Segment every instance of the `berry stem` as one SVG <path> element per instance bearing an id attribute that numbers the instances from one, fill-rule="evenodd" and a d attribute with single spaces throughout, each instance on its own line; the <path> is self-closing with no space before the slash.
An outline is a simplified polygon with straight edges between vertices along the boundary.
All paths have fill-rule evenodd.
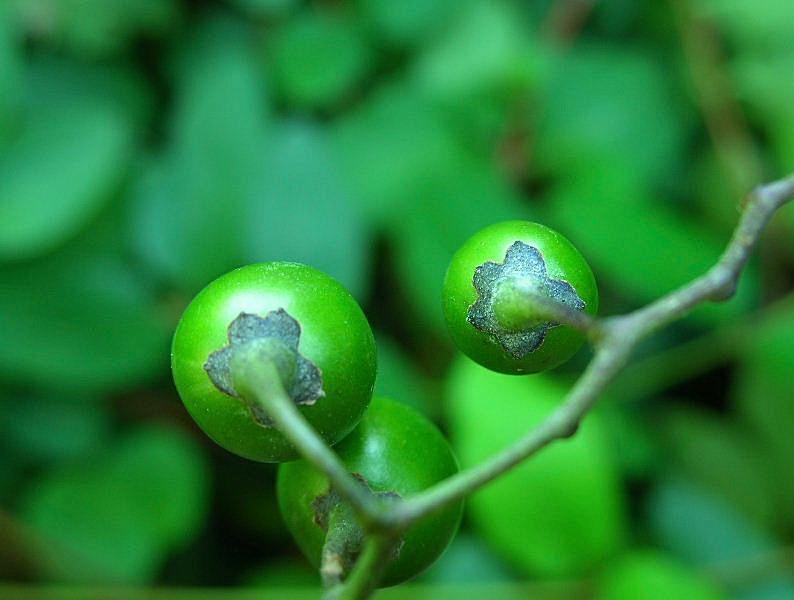
<path id="1" fill-rule="evenodd" d="M 328 476 L 335 489 L 351 503 L 363 519 L 370 521 L 378 520 L 380 505 L 371 493 L 350 474 L 337 456 L 306 420 L 285 390 L 278 365 L 279 361 L 274 360 L 273 348 L 261 341 L 240 346 L 229 363 L 234 387 L 242 398 L 262 409 L 305 459 Z"/>
<path id="2" fill-rule="evenodd" d="M 346 501 L 339 501 L 328 511 L 327 530 L 325 541 L 322 551 L 320 574 L 325 588 L 330 589 L 341 584 L 343 580 L 348 574 L 351 566 L 360 554 L 364 543 L 364 531 L 359 523 L 351 506 Z"/>
<path id="3" fill-rule="evenodd" d="M 380 532 L 370 535 L 367 539 L 362 552 L 355 564 L 348 578 L 343 585 L 331 590 L 324 596 L 324 600 L 363 600 L 370 597 L 377 587 L 395 547 L 398 542 L 388 534 Z"/>
<path id="4" fill-rule="evenodd" d="M 570 307 L 546 295 L 541 287 L 529 277 L 514 277 L 503 281 L 495 291 L 493 305 L 494 314 L 499 324 L 508 331 L 516 332 L 532 328 L 545 321 L 549 321 L 567 325 L 585 333 L 596 341 L 601 333 L 596 319 L 585 312 Z"/>

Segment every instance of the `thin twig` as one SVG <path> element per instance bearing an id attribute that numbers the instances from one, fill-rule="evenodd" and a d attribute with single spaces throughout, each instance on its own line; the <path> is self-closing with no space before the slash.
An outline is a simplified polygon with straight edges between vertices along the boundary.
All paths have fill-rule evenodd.
<path id="1" fill-rule="evenodd" d="M 395 544 L 393 539 L 381 533 L 370 535 L 359 558 L 344 585 L 330 591 L 324 596 L 324 600 L 363 600 L 369 597 L 375 590 L 381 578 L 390 557 L 393 553 Z"/>
<path id="2" fill-rule="evenodd" d="M 377 520 L 381 513 L 380 504 L 370 492 L 348 472 L 345 466 L 300 412 L 293 401 L 284 389 L 276 366 L 270 360 L 261 360 L 255 351 L 248 355 L 238 354 L 233 361 L 232 368 L 236 387 L 241 394 L 259 403 L 277 427 L 307 461 L 326 474 L 337 492 L 346 498 L 364 521 Z"/>
<path id="3" fill-rule="evenodd" d="M 231 368 L 240 370 L 240 379 L 247 387 L 241 392 L 256 398 L 281 430 L 307 460 L 326 473 L 339 493 L 348 500 L 370 531 L 365 548 L 346 581 L 329 592 L 328 597 L 337 600 L 362 600 L 371 594 L 388 562 L 395 535 L 417 521 L 451 503 L 460 500 L 500 476 L 556 440 L 574 435 L 581 421 L 592 408 L 606 387 L 624 367 L 638 341 L 660 328 L 684 316 L 696 306 L 709 301 L 725 301 L 734 294 L 741 273 L 768 222 L 777 209 L 794 196 L 794 175 L 785 179 L 757 188 L 748 198 L 739 223 L 726 249 L 716 264 L 700 277 L 641 309 L 624 315 L 598 320 L 551 304 L 547 307 L 556 320 L 584 330 L 595 343 L 596 351 L 593 359 L 561 405 L 538 427 L 507 448 L 483 463 L 449 478 L 410 498 L 386 504 L 378 503 L 346 470 L 342 463 L 305 420 L 282 388 L 275 365 L 270 364 L 263 370 L 261 361 L 242 360 Z"/>
<path id="4" fill-rule="evenodd" d="M 694 307 L 707 301 L 725 301 L 733 295 L 742 270 L 759 239 L 764 227 L 777 209 L 794 196 L 794 176 L 757 188 L 748 199 L 737 229 L 719 261 L 701 277 L 643 308 L 623 316 L 614 317 L 601 321 L 602 340 L 592 361 L 559 408 L 551 414 L 545 422 L 509 447 L 482 464 L 460 473 L 399 504 L 390 516 L 391 523 L 404 526 L 468 495 L 506 472 L 554 441 L 573 435 L 583 417 L 587 414 L 606 387 L 625 365 L 637 342 L 659 328 L 686 315 Z"/>

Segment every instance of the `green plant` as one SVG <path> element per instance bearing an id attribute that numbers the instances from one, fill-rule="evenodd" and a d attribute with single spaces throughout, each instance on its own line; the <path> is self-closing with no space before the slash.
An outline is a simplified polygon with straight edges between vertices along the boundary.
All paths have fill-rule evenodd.
<path id="1" fill-rule="evenodd" d="M 557 322 L 544 311 L 543 300 L 552 300 L 589 315 L 596 314 L 598 307 L 598 293 L 594 277 L 586 261 L 571 243 L 559 233 L 540 224 L 522 221 L 508 221 L 489 226 L 469 238 L 453 257 L 444 282 L 443 306 L 447 324 L 455 344 L 472 359 L 490 369 L 504 373 L 532 373 L 555 367 L 566 361 L 581 347 L 585 338 L 576 328 Z"/>
<path id="2" fill-rule="evenodd" d="M 172 366 L 175 383 L 186 408 L 205 432 L 222 447 L 243 457 L 264 462 L 278 462 L 298 456 L 290 443 L 255 403 L 236 388 L 231 365 L 238 348 L 255 343 L 278 362 L 282 384 L 308 421 L 328 444 L 334 444 L 348 434 L 359 421 L 371 398 L 376 372 L 376 352 L 372 332 L 362 311 L 350 294 L 335 280 L 316 269 L 295 263 L 273 262 L 252 265 L 237 269 L 213 281 L 195 297 L 183 314 L 173 339 Z"/>
<path id="3" fill-rule="evenodd" d="M 395 582 L 414 571 L 388 572 L 404 540 L 407 545 L 414 526 L 423 526 L 432 516 L 455 515 L 462 499 L 501 476 L 554 441 L 575 435 L 583 418 L 590 411 L 605 388 L 626 365 L 637 342 L 704 303 L 724 301 L 733 296 L 742 271 L 769 220 L 778 208 L 794 197 L 794 176 L 758 188 L 749 196 L 732 239 L 716 264 L 691 282 L 640 309 L 622 315 L 598 319 L 586 310 L 588 301 L 595 311 L 595 287 L 582 287 L 593 278 L 572 248 L 540 225 L 497 225 L 495 231 L 517 227 L 493 244 L 495 255 L 518 242 L 536 242 L 549 261 L 561 260 L 550 272 L 567 274 L 586 306 L 547 297 L 536 285 L 508 287 L 507 322 L 510 326 L 536 324 L 538 315 L 577 331 L 594 345 L 594 358 L 561 403 L 527 434 L 479 464 L 426 487 L 404 488 L 404 498 L 395 482 L 380 478 L 378 458 L 367 454 L 375 445 L 355 448 L 378 418 L 390 412 L 376 402 L 371 418 L 364 419 L 362 430 L 343 442 L 335 453 L 325 442 L 328 431 L 311 425 L 312 412 L 296 401 L 295 382 L 311 389 L 317 374 L 301 376 L 301 360 L 321 359 L 306 348 L 276 338 L 238 335 L 235 317 L 240 290 L 246 302 L 253 295 L 255 310 L 270 310 L 269 315 L 279 315 L 279 309 L 294 310 L 297 319 L 306 319 L 306 340 L 313 339 L 312 320 L 337 324 L 336 339 L 321 338 L 323 344 L 347 346 L 346 333 L 356 340 L 346 365 L 351 379 L 359 380 L 358 362 L 374 367 L 371 337 L 362 316 L 354 328 L 345 323 L 343 314 L 360 314 L 357 307 L 329 280 L 308 267 L 281 264 L 257 265 L 234 272 L 207 288 L 188 309 L 177 332 L 174 347 L 174 372 L 180 392 L 192 408 L 212 409 L 216 400 L 241 428 L 228 427 L 228 419 L 219 419 L 221 433 L 258 437 L 263 422 L 284 434 L 279 443 L 256 446 L 255 442 L 232 437 L 245 448 L 280 448 L 284 457 L 291 444 L 316 471 L 314 477 L 305 476 L 307 498 L 285 507 L 301 490 L 285 490 L 285 481 L 302 479 L 300 465 L 282 471 L 281 502 L 286 514 L 316 500 L 318 492 L 330 493 L 340 511 L 328 517 L 355 524 L 344 528 L 332 546 L 352 549 L 353 567 L 326 570 L 327 599 L 349 600 L 367 598 L 382 581 Z M 310 515 L 303 515 L 304 526 L 292 528 L 310 556 L 317 557 L 317 547 L 324 542 L 318 528 L 309 539 L 304 536 Z M 420 431 L 415 425 L 400 432 L 395 421 L 386 428 L 405 445 Z M 415 473 L 422 466 L 402 457 L 386 461 L 381 468 L 399 466 Z M 494 259 L 494 254 L 477 254 L 469 262 L 467 250 L 462 255 L 469 268 Z M 214 390 L 212 386 L 228 390 L 230 385 L 243 402 Z M 231 345 L 218 357 L 227 324 Z M 452 270 L 461 294 L 465 285 Z M 274 284 L 264 276 L 277 272 Z M 471 271 L 472 286 L 476 287 L 476 273 Z M 317 314 L 298 309 L 311 306 Z M 209 365 L 207 374 L 200 370 L 203 363 Z M 239 277 L 244 285 L 230 285 Z M 212 316 L 207 325 L 202 315 Z M 356 346 L 365 353 L 357 357 Z M 344 427 L 334 431 L 341 437 Z"/>
<path id="4" fill-rule="evenodd" d="M 412 408 L 392 400 L 376 397 L 356 429 L 334 448 L 348 471 L 354 473 L 364 487 L 386 502 L 392 499 L 409 497 L 458 472 L 457 463 L 448 444 L 441 433 L 423 416 Z M 305 461 L 294 461 L 280 465 L 277 483 L 279 504 L 285 523 L 312 564 L 320 568 L 324 579 L 338 580 L 345 575 L 360 551 L 364 533 L 348 503 L 334 492 L 326 475 Z M 458 527 L 463 503 L 459 501 L 411 526 L 401 534 L 395 559 L 388 564 L 382 578 L 382 585 L 395 585 L 413 577 L 434 562 L 451 541 Z"/>

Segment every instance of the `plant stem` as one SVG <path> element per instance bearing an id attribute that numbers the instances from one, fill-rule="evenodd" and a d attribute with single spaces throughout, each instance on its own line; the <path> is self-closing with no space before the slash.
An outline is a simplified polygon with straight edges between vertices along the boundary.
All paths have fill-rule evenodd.
<path id="1" fill-rule="evenodd" d="M 322 551 L 320 573 L 325 588 L 330 589 L 342 583 L 356 557 L 360 554 L 364 539 L 364 531 L 358 522 L 351 506 L 346 502 L 340 501 L 329 512 L 327 523 L 327 533 Z"/>
<path id="2" fill-rule="evenodd" d="M 466 496 L 498 477 L 554 441 L 573 435 L 582 419 L 593 406 L 605 388 L 625 365 L 638 341 L 663 326 L 686 315 L 692 308 L 707 301 L 725 301 L 733 295 L 741 272 L 767 223 L 777 209 L 794 196 L 794 175 L 784 179 L 758 188 L 749 197 L 739 223 L 726 249 L 716 264 L 701 277 L 639 310 L 600 321 L 602 337 L 593 360 L 571 390 L 562 405 L 539 426 L 506 449 L 479 465 L 458 474 L 397 505 L 389 518 L 396 525 L 404 526 Z"/>
<path id="3" fill-rule="evenodd" d="M 284 389 L 279 372 L 270 355 L 254 344 L 235 353 L 230 365 L 235 388 L 246 400 L 258 404 L 272 420 L 277 427 L 307 461 L 327 475 L 335 489 L 350 502 L 363 519 L 377 521 L 380 514 L 380 505 L 366 488 L 350 474 L 337 456 L 305 419 Z"/>
<path id="4" fill-rule="evenodd" d="M 387 534 L 375 533 L 368 538 L 361 554 L 349 576 L 343 585 L 328 592 L 325 596 L 325 600 L 363 600 L 370 597 L 376 588 L 394 549 L 395 542 Z"/>
<path id="5" fill-rule="evenodd" d="M 364 600 L 375 589 L 388 561 L 399 533 L 418 520 L 466 496 L 495 479 L 556 440 L 574 435 L 581 421 L 592 408 L 605 388 L 626 365 L 635 346 L 641 339 L 686 314 L 696 306 L 709 301 L 725 301 L 733 295 L 740 275 L 767 224 L 776 210 L 794 196 L 794 175 L 758 188 L 747 199 L 740 221 L 728 245 L 716 264 L 703 275 L 645 307 L 621 316 L 597 319 L 541 296 L 532 296 L 532 305 L 556 320 L 585 332 L 597 347 L 594 358 L 558 408 L 539 426 L 510 446 L 483 463 L 449 478 L 406 500 L 381 503 L 351 476 L 337 457 L 307 422 L 284 390 L 275 362 L 254 346 L 236 354 L 231 365 L 235 388 L 250 401 L 258 403 L 303 456 L 327 475 L 338 493 L 351 504 L 369 534 L 362 552 L 345 582 L 332 588 L 325 596 L 330 600 Z"/>
<path id="6" fill-rule="evenodd" d="M 494 312 L 498 322 L 507 329 L 515 331 L 534 326 L 543 321 L 552 321 L 567 325 L 584 333 L 594 342 L 598 341 L 603 333 L 598 320 L 581 310 L 576 309 L 561 303 L 543 294 L 528 278 L 506 281 L 495 291 L 494 306 Z"/>

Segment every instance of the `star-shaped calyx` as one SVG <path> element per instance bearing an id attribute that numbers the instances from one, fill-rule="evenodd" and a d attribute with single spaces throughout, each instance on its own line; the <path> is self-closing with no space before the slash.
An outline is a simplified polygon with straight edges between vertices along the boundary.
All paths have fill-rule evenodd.
<path id="1" fill-rule="evenodd" d="M 325 396 L 321 372 L 317 366 L 298 351 L 301 332 L 300 324 L 282 308 L 267 314 L 264 318 L 254 314 L 242 313 L 231 322 L 228 328 L 228 345 L 210 355 L 205 363 L 204 368 L 215 386 L 221 391 L 228 395 L 239 398 L 232 381 L 231 364 L 232 357 L 237 349 L 246 344 L 259 340 L 271 340 L 289 354 L 289 358 L 294 360 L 294 371 L 288 381 L 284 381 L 285 390 L 297 405 L 312 405 Z M 272 426 L 272 422 L 256 404 L 249 404 L 249 408 L 255 420 L 264 426 Z"/>
<path id="2" fill-rule="evenodd" d="M 468 309 L 467 319 L 475 328 L 488 334 L 499 343 L 512 358 L 521 359 L 538 349 L 543 343 L 549 330 L 561 324 L 553 321 L 541 321 L 519 330 L 508 329 L 498 320 L 494 310 L 497 290 L 506 283 L 520 281 L 523 286 L 576 310 L 585 310 L 585 303 L 568 282 L 552 278 L 548 274 L 544 258 L 538 249 L 520 241 L 515 241 L 507 250 L 503 263 L 486 262 L 475 269 L 473 284 L 478 294 L 478 299 Z"/>

